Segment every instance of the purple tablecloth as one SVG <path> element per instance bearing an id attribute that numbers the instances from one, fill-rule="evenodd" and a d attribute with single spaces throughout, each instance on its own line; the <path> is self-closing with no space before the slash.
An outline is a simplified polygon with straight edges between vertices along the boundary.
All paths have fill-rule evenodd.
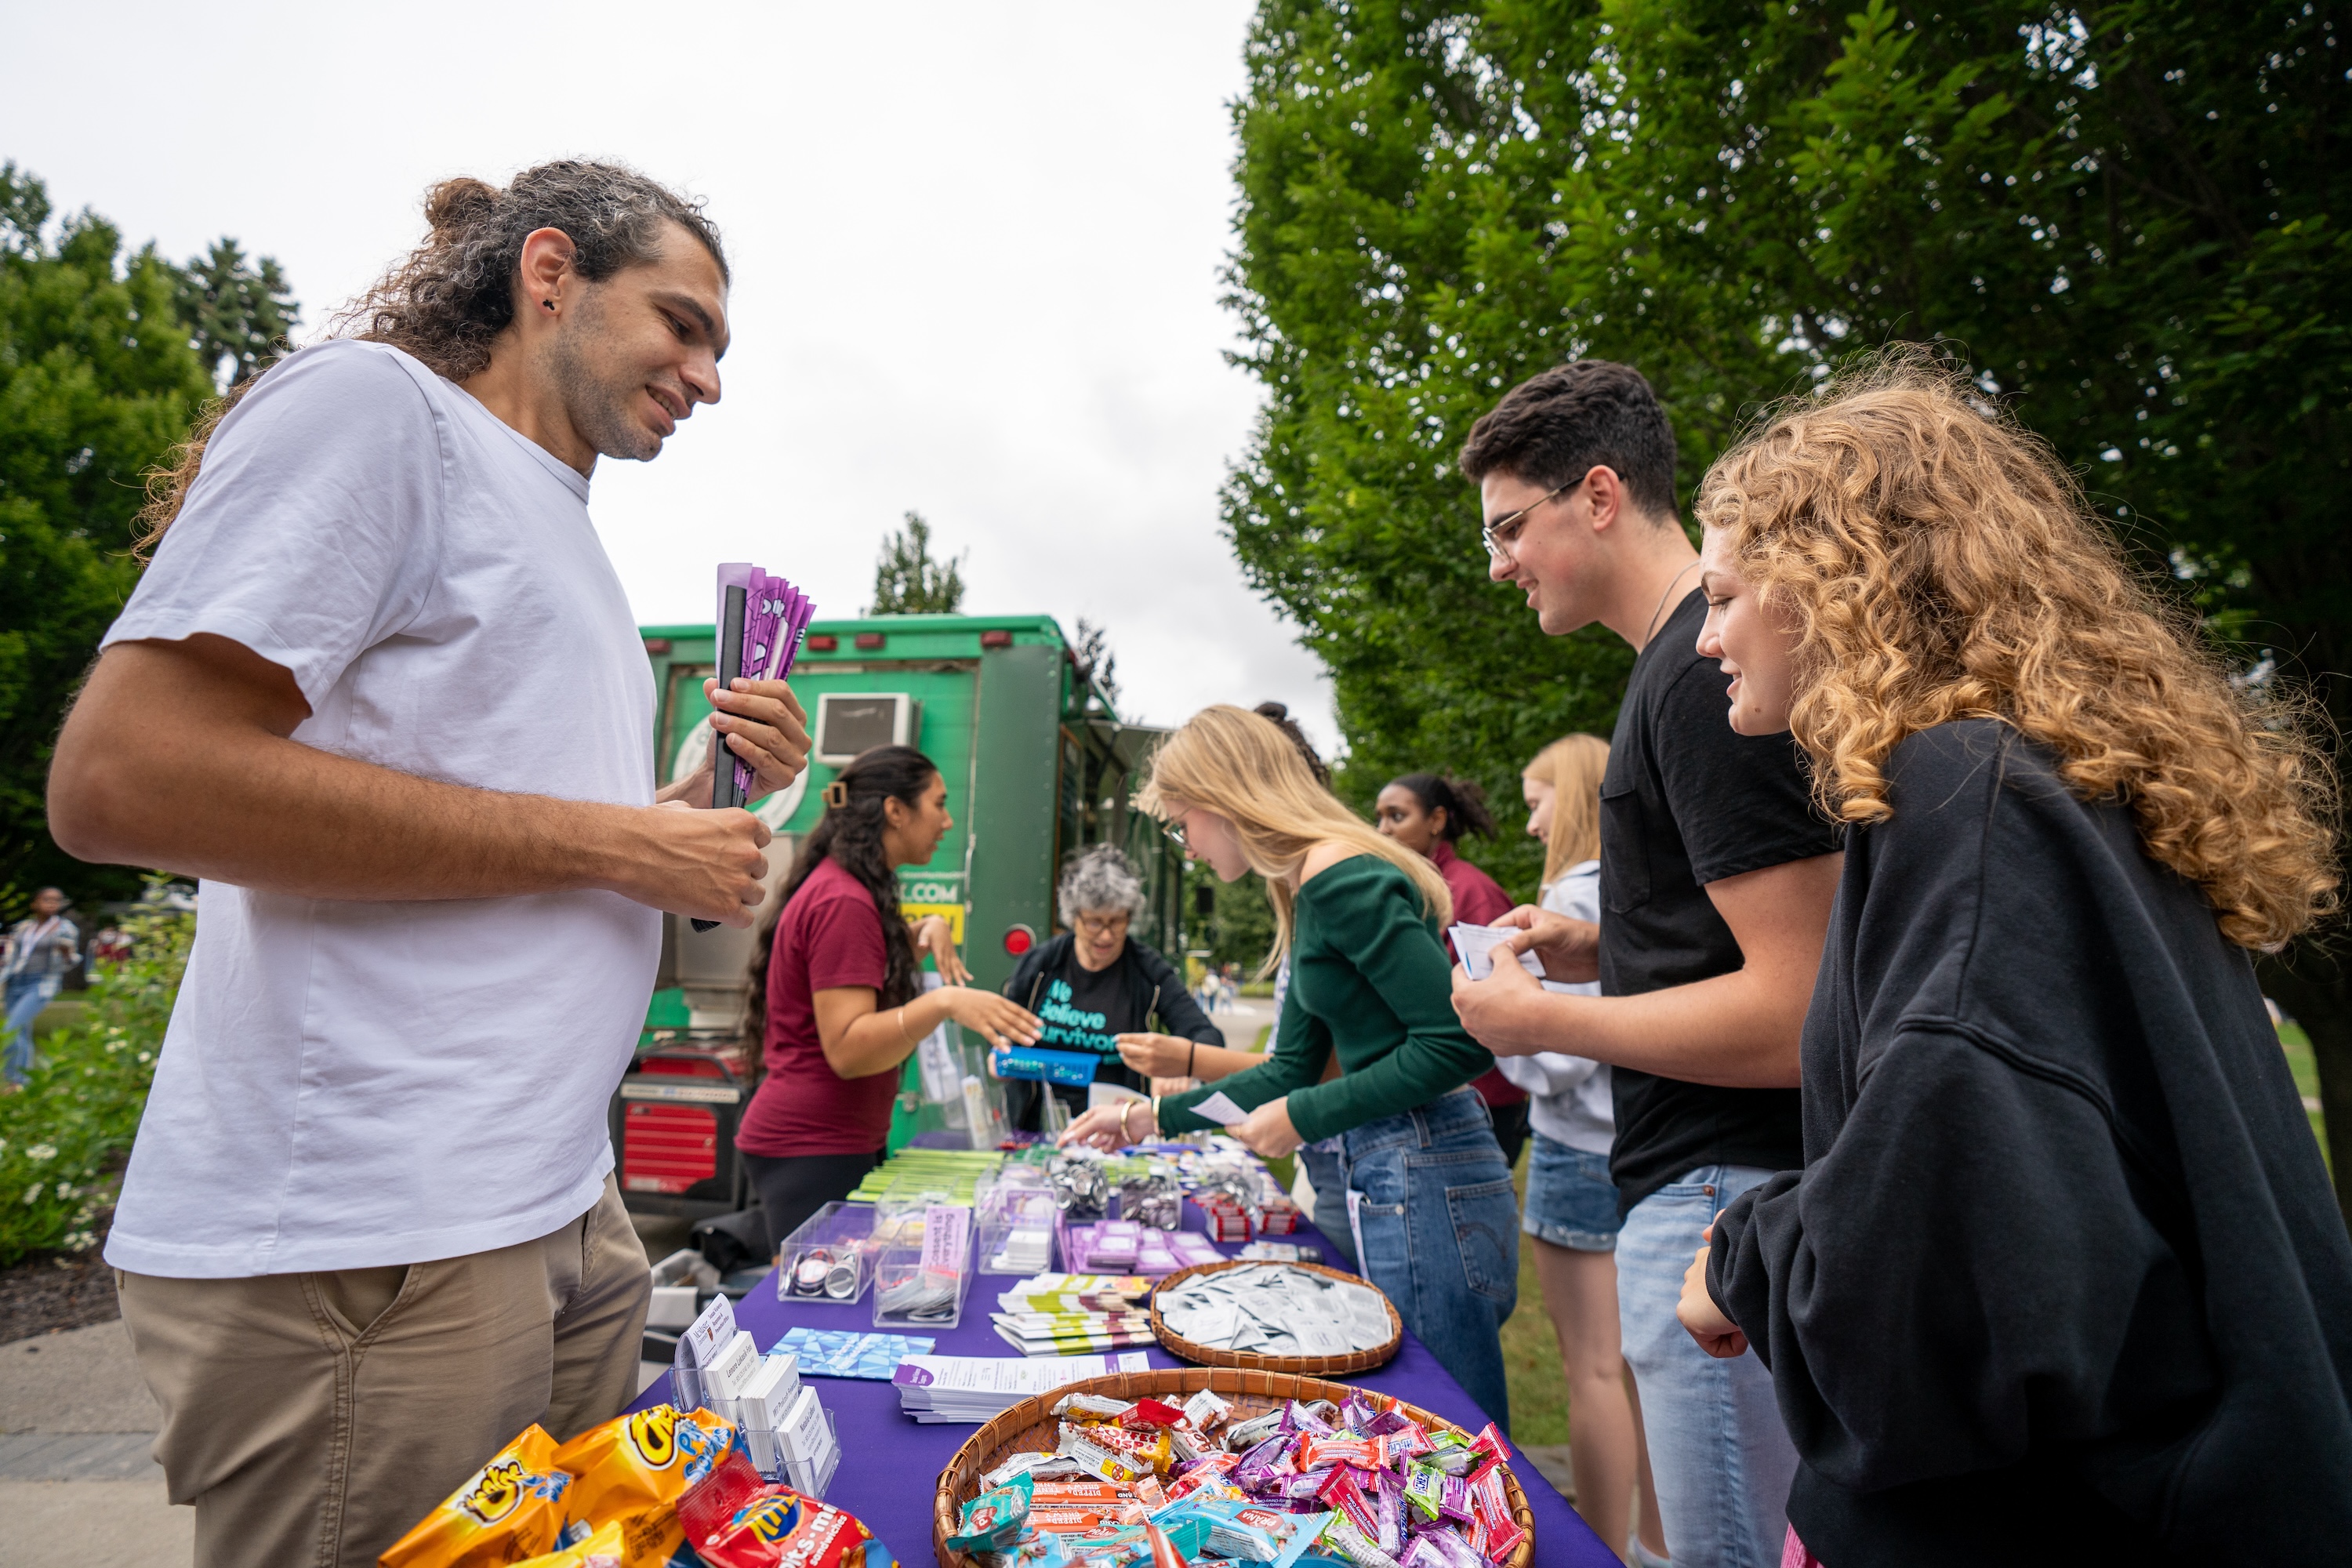
<path id="1" fill-rule="evenodd" d="M 835 1415 L 845 1455 L 825 1500 L 859 1518 L 904 1563 L 919 1566 L 934 1560 L 931 1545 L 932 1505 L 938 1478 L 977 1424 L 921 1425 L 902 1414 L 894 1384 L 877 1381 L 814 1377 L 821 1401 Z M 1620 1568 L 1620 1563 L 1549 1482 L 1522 1458 L 1510 1467 L 1528 1500 L 1535 1525 L 1535 1563 L 1546 1568 Z M 1423 1343 L 1408 1331 L 1397 1356 L 1384 1367 L 1341 1380 L 1407 1400 L 1475 1432 L 1488 1420 Z M 871 1295 L 850 1306 L 778 1297 L 772 1273 L 738 1305 L 738 1321 L 764 1352 L 793 1327 L 873 1332 Z M 935 1334 L 937 1354 L 994 1356 L 1013 1353 L 989 1321 L 996 1295 L 1013 1282 L 1013 1276 L 976 1277 L 959 1327 Z M 666 1375 L 647 1389 L 632 1409 L 667 1401 L 670 1379 Z M 1154 1368 L 1192 1365 L 1151 1345 L 1146 1352 Z M 1333 1254 L 1324 1238 L 1302 1222 L 1297 1240 Z M 1201 1212 L 1187 1203 L 1186 1228 L 1201 1228 Z"/>

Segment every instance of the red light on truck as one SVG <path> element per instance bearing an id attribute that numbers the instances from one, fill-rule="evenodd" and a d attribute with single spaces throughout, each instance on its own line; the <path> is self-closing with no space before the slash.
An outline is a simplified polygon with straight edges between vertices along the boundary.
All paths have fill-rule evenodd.
<path id="1" fill-rule="evenodd" d="M 982 631 L 980 637 L 980 646 L 984 648 L 995 648 L 1011 647 L 1013 643 L 1013 632 L 1009 629 L 998 628 Z"/>
<path id="2" fill-rule="evenodd" d="M 1034 946 L 1035 932 L 1025 924 L 1016 923 L 1007 930 L 1003 939 L 1003 949 L 1010 955 L 1019 957 L 1027 953 Z"/>
<path id="3" fill-rule="evenodd" d="M 868 631 L 855 634 L 855 647 L 861 650 L 875 650 L 884 647 L 886 639 L 884 633 Z"/>
<path id="4" fill-rule="evenodd" d="M 807 635 L 805 641 L 806 646 L 811 651 L 830 653 L 837 650 L 839 644 L 838 636 L 832 634 Z"/>

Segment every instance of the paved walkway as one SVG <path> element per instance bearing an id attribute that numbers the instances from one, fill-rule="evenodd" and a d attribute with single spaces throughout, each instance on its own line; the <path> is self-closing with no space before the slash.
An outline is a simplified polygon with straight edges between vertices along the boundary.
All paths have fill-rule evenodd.
<path id="1" fill-rule="evenodd" d="M 169 1505 L 161 1471 L 149 1454 L 161 1414 L 138 1374 L 120 1321 L 0 1344 L 0 1568 L 177 1568 L 193 1563 L 193 1511 Z"/>

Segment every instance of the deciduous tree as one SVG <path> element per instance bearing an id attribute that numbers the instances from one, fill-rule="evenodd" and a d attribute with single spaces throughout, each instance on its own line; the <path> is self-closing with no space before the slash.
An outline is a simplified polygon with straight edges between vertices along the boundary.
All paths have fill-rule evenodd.
<path id="1" fill-rule="evenodd" d="M 1511 594 L 1484 584 L 1473 500 L 1449 463 L 1471 421 L 1512 383 L 1547 363 L 1588 353 L 1633 363 L 1654 382 L 1677 426 L 1684 491 L 1758 408 L 1826 374 L 1843 353 L 1895 340 L 1935 342 L 2052 443 L 2152 576 L 2196 605 L 2220 649 L 2252 678 L 2305 681 L 2339 729 L 2352 711 L 2352 535 L 2339 519 L 2352 389 L 2352 174 L 2341 144 L 2352 52 L 2343 5 L 2278 0 L 2221 7 L 2170 0 L 2084 5 L 1870 1 L 1862 8 L 1719 0 L 1263 0 L 1248 47 L 1251 82 L 1235 107 L 1242 203 L 1230 277 L 1266 411 L 1226 490 L 1226 521 L 1243 563 L 1332 668 L 1358 795 L 1402 766 L 1450 764 L 1497 788 L 1552 733 L 1608 727 L 1626 662 L 1596 636 L 1547 643 Z M 2263 966 L 2265 984 L 2313 1032 L 2339 1178 L 2352 1198 L 2352 976 L 2310 944 Z"/>

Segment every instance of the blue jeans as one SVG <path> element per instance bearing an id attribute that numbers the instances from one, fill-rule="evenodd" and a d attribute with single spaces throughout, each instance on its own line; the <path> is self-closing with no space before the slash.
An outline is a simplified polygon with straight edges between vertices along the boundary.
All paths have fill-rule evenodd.
<path id="1" fill-rule="evenodd" d="M 26 1083 L 34 1060 L 32 1027 L 35 1019 L 58 994 L 63 978 L 58 975 L 15 975 L 6 979 L 5 990 L 5 1022 L 4 1067 L 6 1081 L 20 1085 Z"/>
<path id="2" fill-rule="evenodd" d="M 1538 1131 L 1533 1134 L 1522 1226 L 1524 1233 L 1557 1247 L 1581 1251 L 1607 1252 L 1615 1249 L 1622 1224 L 1618 1212 L 1618 1194 L 1610 1173 L 1608 1157 L 1563 1144 Z"/>
<path id="3" fill-rule="evenodd" d="M 1363 1275 L 1387 1295 L 1404 1322 L 1487 1415 L 1507 1434 L 1508 1403 L 1498 1328 L 1516 1307 L 1517 1274 L 1517 1208 L 1512 1183 L 1482 1099 L 1466 1086 L 1412 1111 L 1368 1122 L 1344 1133 L 1342 1206 L 1349 1188 L 1360 1194 L 1357 1211 Z"/>
<path id="4" fill-rule="evenodd" d="M 1717 1165 L 1698 1168 L 1636 1204 L 1622 1224 L 1616 1252 L 1623 1352 L 1635 1375 L 1661 1517 L 1675 1568 L 1779 1568 L 1786 1531 L 1785 1505 L 1796 1466 L 1795 1451 L 1779 1414 L 1770 1376 L 1753 1352 L 1720 1361 L 1701 1351 L 1675 1316 L 1685 1273 L 1716 1213 L 1773 1173 L 1759 1168 Z"/>
<path id="5" fill-rule="evenodd" d="M 1306 1173 L 1317 1197 L 1314 1223 L 1330 1247 L 1330 1264 L 1350 1271 L 1358 1269 L 1346 1209 L 1346 1180 L 1341 1167 L 1342 1155 L 1319 1142 L 1304 1145 L 1294 1154 L 1297 1163 Z"/>

